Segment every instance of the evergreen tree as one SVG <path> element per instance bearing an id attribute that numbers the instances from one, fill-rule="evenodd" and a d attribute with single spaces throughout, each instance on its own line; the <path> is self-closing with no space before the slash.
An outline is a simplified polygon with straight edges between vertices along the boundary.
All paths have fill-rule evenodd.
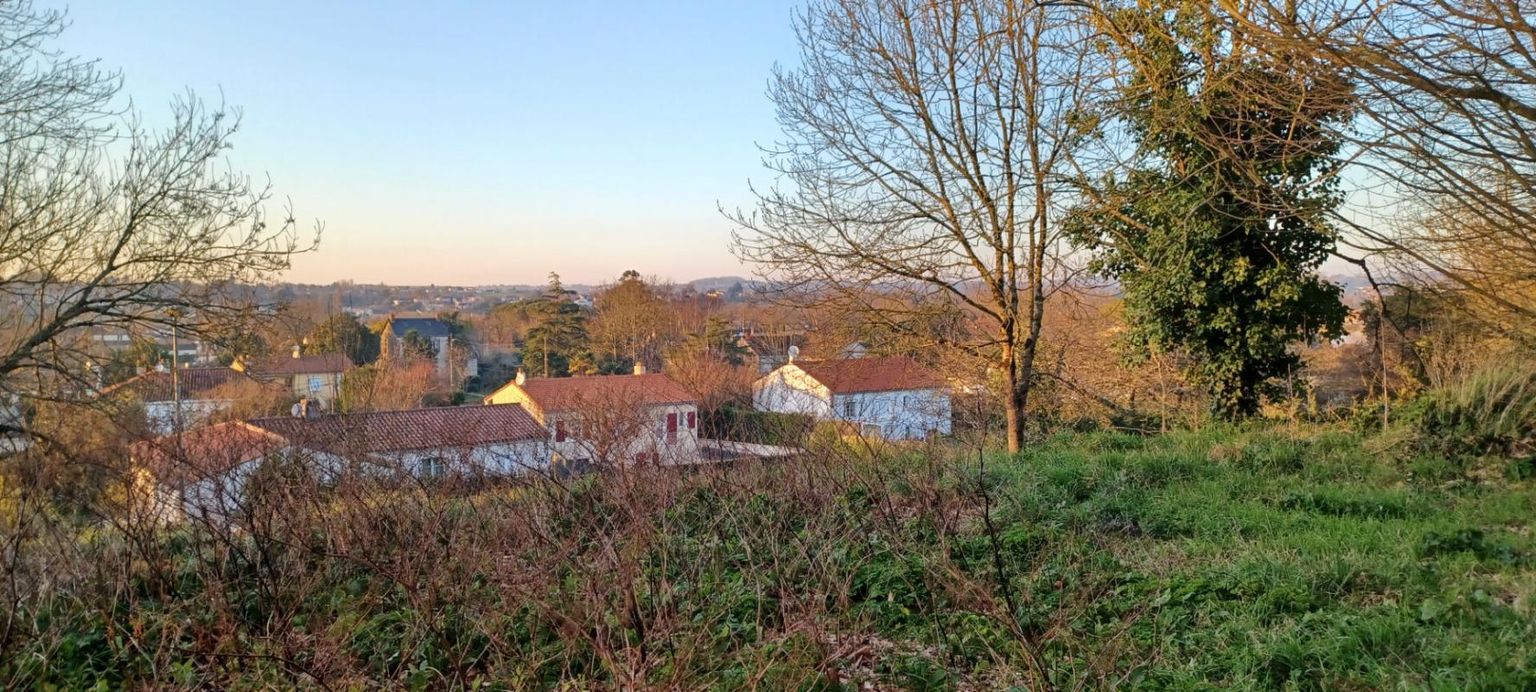
<path id="1" fill-rule="evenodd" d="M 379 336 L 373 333 L 354 316 L 347 313 L 341 313 L 333 316 L 317 325 L 306 338 L 309 351 L 313 353 L 343 353 L 356 365 L 363 365 L 372 362 L 378 358 L 380 350 Z"/>
<path id="2" fill-rule="evenodd" d="M 1275 379 L 1296 372 L 1302 363 L 1289 347 L 1299 341 L 1340 333 L 1347 311 L 1340 301 L 1341 288 L 1320 279 L 1315 271 L 1335 248 L 1336 234 L 1326 217 L 1341 201 L 1336 180 L 1338 143 L 1328 128 L 1351 117 L 1350 85 L 1320 61 L 1271 51 L 1224 30 L 1217 6 L 1180 2 L 1147 4 L 1122 11 L 1112 23 L 1117 46 L 1134 75 L 1121 93 L 1125 119 L 1146 163 L 1121 180 L 1104 180 L 1070 222 L 1077 239 L 1098 251 L 1096 269 L 1121 280 L 1131 343 L 1140 354 L 1180 349 L 1192 356 L 1191 378 L 1208 391 L 1214 412 L 1227 419 L 1256 414 L 1265 395 L 1276 393 Z"/>
<path id="3" fill-rule="evenodd" d="M 590 372 L 596 369 L 589 354 L 585 314 L 572 298 L 575 293 L 564 288 L 557 274 L 551 272 L 549 285 L 539 298 L 535 311 L 538 321 L 526 334 L 523 351 L 523 368 L 529 375 L 541 377 L 566 377 L 574 372 Z"/>

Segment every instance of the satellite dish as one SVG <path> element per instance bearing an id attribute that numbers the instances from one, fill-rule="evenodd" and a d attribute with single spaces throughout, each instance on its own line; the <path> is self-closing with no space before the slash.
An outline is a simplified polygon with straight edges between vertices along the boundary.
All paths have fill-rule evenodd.
<path id="1" fill-rule="evenodd" d="M 787 350 L 788 360 L 793 361 L 799 354 L 800 350 L 798 346 L 794 345 L 790 345 Z"/>

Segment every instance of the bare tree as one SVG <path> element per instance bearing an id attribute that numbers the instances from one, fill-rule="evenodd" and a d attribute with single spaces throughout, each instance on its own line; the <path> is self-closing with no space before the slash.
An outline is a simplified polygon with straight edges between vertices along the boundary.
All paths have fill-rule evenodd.
<path id="1" fill-rule="evenodd" d="M 735 253 L 754 264 L 779 296 L 859 312 L 897 329 L 915 313 L 958 310 L 974 328 L 965 336 L 940 345 L 984 353 L 1003 383 L 1009 450 L 1021 448 L 1045 301 L 1066 274 L 1056 221 L 1070 201 L 1062 180 L 1067 161 L 1085 133 L 1074 116 L 1092 86 L 1090 32 L 1077 7 L 1013 2 L 885 0 L 817 0 L 796 17 L 802 65 L 777 71 L 769 88 L 786 140 L 767 151 L 767 164 L 786 185 L 759 194 L 755 213 L 736 211 Z"/>
<path id="2" fill-rule="evenodd" d="M 1346 238 L 1360 255 L 1382 257 L 1400 276 L 1416 274 L 1470 298 L 1469 307 L 1498 332 L 1528 342 L 1536 337 L 1536 212 L 1536 23 L 1536 5 L 1528 0 L 1323 0 L 1300 4 L 1257 0 L 1234 18 L 1278 50 L 1314 55 L 1340 67 L 1355 83 L 1361 116 L 1345 130 L 1355 148 L 1353 180 L 1356 194 L 1339 219 L 1352 230 Z"/>
<path id="3" fill-rule="evenodd" d="M 267 280 L 288 266 L 291 255 L 304 249 L 292 218 L 270 220 L 264 210 L 270 191 L 227 169 L 221 161 L 239 120 L 230 111 L 208 107 L 190 95 L 173 103 L 171 122 L 162 132 L 146 128 L 132 111 L 117 106 L 121 80 L 90 62 L 59 55 L 46 45 L 66 26 L 61 13 L 36 11 L 29 2 L 2 2 L 0 14 L 0 196 L 0 393 L 11 399 L 75 399 L 89 391 L 90 328 L 168 327 L 189 336 L 211 332 L 215 325 L 249 313 L 252 284 Z M 0 422 L 0 433 L 24 432 L 22 419 Z"/>

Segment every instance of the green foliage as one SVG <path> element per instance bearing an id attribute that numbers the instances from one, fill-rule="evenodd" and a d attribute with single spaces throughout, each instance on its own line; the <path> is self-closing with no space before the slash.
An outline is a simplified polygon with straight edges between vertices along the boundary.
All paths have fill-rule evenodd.
<path id="1" fill-rule="evenodd" d="M 306 338 L 306 351 L 313 353 L 343 353 L 356 365 L 364 365 L 377 360 L 380 354 L 380 343 L 379 336 L 371 331 L 354 316 L 348 313 L 341 313 L 331 317 L 317 325 Z"/>
<path id="2" fill-rule="evenodd" d="M 1536 684 L 1536 537 L 1529 529 L 1536 488 L 1524 480 L 1448 488 L 1415 482 L 1407 465 L 1372 453 L 1359 433 L 1332 429 L 1283 430 L 1232 426 L 1154 436 L 1113 433 L 1063 434 L 1014 456 L 986 455 L 983 474 L 973 451 L 930 449 L 860 461 L 817 457 L 797 465 L 618 479 L 601 475 L 572 480 L 547 497 L 536 484 L 437 499 L 414 513 L 410 491 L 324 509 L 327 525 L 349 528 L 256 547 L 255 536 L 211 543 L 204 527 L 189 527 L 133 548 L 159 557 L 134 565 L 98 597 L 82 590 L 20 614 L 38 632 L 49 632 L 0 658 L 0 677 L 21 687 L 108 688 L 178 685 L 249 688 L 304 686 L 312 670 L 338 685 L 452 689 L 490 680 L 509 689 L 622 687 L 625 661 L 646 661 L 638 687 L 821 689 L 980 689 L 1023 688 L 1019 631 L 1030 636 L 1051 686 L 1175 689 L 1529 689 Z M 363 560 L 325 559 L 356 540 Z M 667 634 L 648 638 L 636 622 L 665 623 Z M 998 609 L 1006 589 L 1015 595 L 1016 613 Z M 533 522 L 542 540 L 515 540 Z"/>
<path id="3" fill-rule="evenodd" d="M 426 337 L 417 330 L 411 328 L 402 337 L 402 350 L 406 358 L 433 359 L 437 357 L 437 349 L 430 338 Z"/>
<path id="4" fill-rule="evenodd" d="M 1479 370 L 1458 383 L 1428 391 L 1402 410 L 1399 417 L 1413 433 L 1415 445 L 1423 452 L 1456 460 L 1487 455 L 1507 457 L 1518 461 L 1536 458 L 1536 364 L 1516 362 L 1496 365 Z"/>
<path id="5" fill-rule="evenodd" d="M 1275 379 L 1295 375 L 1302 363 L 1288 348 L 1296 342 L 1341 333 L 1346 310 L 1340 301 L 1341 288 L 1318 278 L 1315 271 L 1334 248 L 1336 235 L 1326 217 L 1341 201 L 1336 176 L 1338 143 L 1328 128 L 1351 117 L 1348 83 L 1316 61 L 1246 49 L 1237 37 L 1221 35 L 1206 3 L 1169 2 L 1124 9 L 1114 17 L 1132 39 L 1120 44 L 1134 76 L 1124 89 L 1125 118 L 1142 154 L 1155 164 L 1100 181 L 1092 202 L 1074 211 L 1066 226 L 1079 243 L 1098 252 L 1094 269 L 1119 279 L 1124 287 L 1129 344 L 1137 354 L 1181 350 L 1192 356 L 1188 375 L 1208 391 L 1214 412 L 1229 419 L 1254 415 L 1265 397 L 1282 392 Z"/>
<path id="6" fill-rule="evenodd" d="M 742 366 L 748 350 L 739 344 L 732 329 L 725 319 L 717 315 L 711 315 L 707 320 L 702 330 L 696 333 L 688 335 L 681 347 L 688 351 L 718 359 L 732 366 Z"/>
<path id="7" fill-rule="evenodd" d="M 574 372 L 595 371 L 596 367 L 589 350 L 586 317 L 582 309 L 571 298 L 572 292 L 562 287 L 558 275 L 551 273 L 548 287 L 533 309 L 538 321 L 527 331 L 522 354 L 523 369 L 531 376 L 544 377 L 568 376 Z"/>

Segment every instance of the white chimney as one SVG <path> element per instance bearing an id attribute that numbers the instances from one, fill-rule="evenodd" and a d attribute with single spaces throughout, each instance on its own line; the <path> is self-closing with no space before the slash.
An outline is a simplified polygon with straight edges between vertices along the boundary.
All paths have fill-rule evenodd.
<path id="1" fill-rule="evenodd" d="M 644 362 L 636 361 L 633 367 L 633 375 L 645 375 L 647 372 Z"/>
<path id="2" fill-rule="evenodd" d="M 516 373 L 515 380 L 516 384 L 521 385 L 525 384 L 527 380 L 526 374 L 524 370 L 520 368 Z"/>
<path id="3" fill-rule="evenodd" d="M 297 359 L 301 357 L 302 353 L 302 348 L 299 344 L 295 344 L 292 349 L 292 358 Z"/>

